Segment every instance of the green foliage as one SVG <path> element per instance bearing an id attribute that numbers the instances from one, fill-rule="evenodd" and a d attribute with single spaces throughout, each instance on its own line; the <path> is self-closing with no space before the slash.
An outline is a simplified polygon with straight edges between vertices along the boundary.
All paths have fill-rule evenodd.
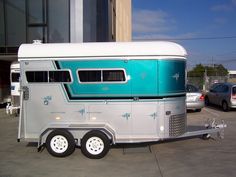
<path id="1" fill-rule="evenodd" d="M 191 77 L 204 77 L 205 73 L 208 76 L 224 76 L 228 75 L 228 70 L 221 64 L 215 64 L 212 66 L 204 66 L 201 64 L 196 65 L 191 71 L 188 71 L 188 76 Z"/>

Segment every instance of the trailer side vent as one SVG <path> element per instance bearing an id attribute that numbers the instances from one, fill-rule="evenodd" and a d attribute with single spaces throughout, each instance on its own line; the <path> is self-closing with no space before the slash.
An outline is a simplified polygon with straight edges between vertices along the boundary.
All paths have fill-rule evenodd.
<path id="1" fill-rule="evenodd" d="M 186 114 L 180 114 L 178 115 L 174 115 L 170 116 L 169 123 L 170 127 L 169 128 L 169 136 L 172 137 L 176 137 L 181 135 L 185 133 L 186 131 Z"/>

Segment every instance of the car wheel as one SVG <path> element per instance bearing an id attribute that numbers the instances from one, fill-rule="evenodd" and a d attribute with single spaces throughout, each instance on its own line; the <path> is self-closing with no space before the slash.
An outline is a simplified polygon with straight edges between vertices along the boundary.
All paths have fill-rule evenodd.
<path id="1" fill-rule="evenodd" d="M 110 142 L 108 138 L 103 132 L 99 131 L 92 131 L 85 134 L 86 135 L 82 138 L 81 145 L 81 150 L 84 155 L 89 158 L 94 159 L 98 159 L 102 158 L 108 153 L 110 146 Z"/>
<path id="2" fill-rule="evenodd" d="M 208 97 L 205 97 L 205 105 L 208 106 L 210 105 L 210 102 Z"/>
<path id="3" fill-rule="evenodd" d="M 64 157 L 69 155 L 73 153 L 75 149 L 75 140 L 71 133 L 66 130 L 61 129 L 57 129 L 53 131 L 47 136 L 46 143 L 46 147 L 49 153 L 54 156 L 57 157 Z"/>
<path id="4" fill-rule="evenodd" d="M 223 111 L 227 112 L 228 111 L 229 111 L 228 103 L 225 101 L 222 102 L 222 107 Z"/>

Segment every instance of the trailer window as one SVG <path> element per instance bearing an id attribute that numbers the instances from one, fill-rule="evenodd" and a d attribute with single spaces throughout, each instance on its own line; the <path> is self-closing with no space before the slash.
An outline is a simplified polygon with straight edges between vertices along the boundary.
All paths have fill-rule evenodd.
<path id="1" fill-rule="evenodd" d="M 103 81 L 106 82 L 120 82 L 125 81 L 125 75 L 123 70 L 103 70 Z"/>
<path id="2" fill-rule="evenodd" d="M 124 82 L 126 81 L 125 72 L 123 69 L 112 69 L 90 70 L 86 70 L 82 69 L 84 70 L 79 70 L 78 73 L 79 77 L 79 81 L 82 83 L 91 83 L 96 82 L 94 83 L 101 82 L 99 83 L 106 82 Z"/>
<path id="3" fill-rule="evenodd" d="M 49 82 L 71 82 L 71 79 L 69 71 L 49 71 Z"/>
<path id="4" fill-rule="evenodd" d="M 48 82 L 48 72 L 46 71 L 26 71 L 26 75 L 27 81 L 30 83 L 32 83 L 37 82 L 35 83 L 42 82 Z"/>
<path id="5" fill-rule="evenodd" d="M 101 82 L 101 70 L 80 70 L 79 72 L 78 70 L 79 78 L 80 82 Z"/>
<path id="6" fill-rule="evenodd" d="M 20 73 L 12 73 L 11 76 L 11 81 L 14 82 L 19 82 Z"/>

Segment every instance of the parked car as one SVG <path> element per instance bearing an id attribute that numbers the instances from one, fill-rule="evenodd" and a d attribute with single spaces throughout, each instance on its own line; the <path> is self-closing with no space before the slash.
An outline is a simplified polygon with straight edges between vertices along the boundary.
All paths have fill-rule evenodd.
<path id="1" fill-rule="evenodd" d="M 187 84 L 186 89 L 187 94 L 186 98 L 186 102 L 187 110 L 196 110 L 194 111 L 200 112 L 201 110 L 204 106 L 204 96 L 200 91 L 198 88 L 193 85 L 189 84 Z"/>
<path id="2" fill-rule="evenodd" d="M 206 105 L 214 104 L 222 107 L 223 111 L 228 111 L 232 108 L 236 108 L 236 83 L 215 83 L 217 84 L 213 84 L 209 91 L 209 92 L 206 93 L 205 102 Z"/>

